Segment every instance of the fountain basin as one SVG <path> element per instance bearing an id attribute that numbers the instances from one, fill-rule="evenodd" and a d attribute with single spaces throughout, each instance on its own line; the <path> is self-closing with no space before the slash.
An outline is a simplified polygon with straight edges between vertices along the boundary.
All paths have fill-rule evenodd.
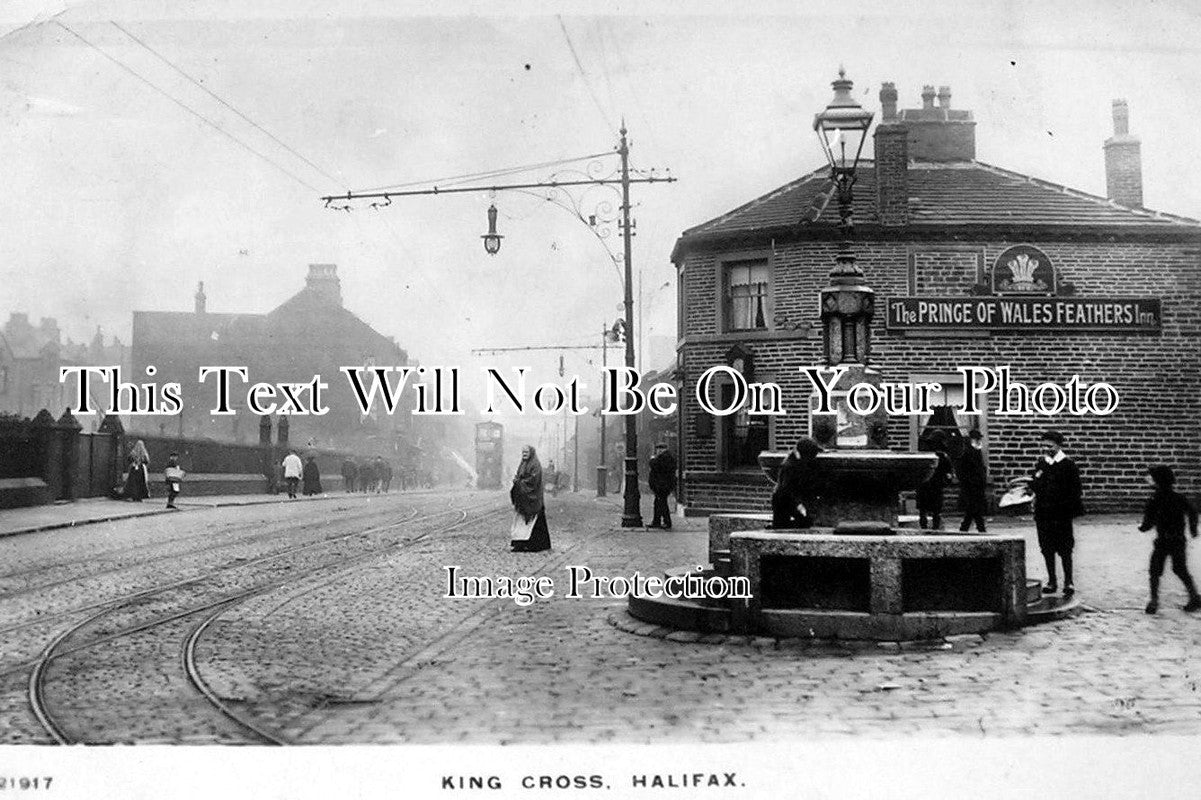
<path id="1" fill-rule="evenodd" d="M 897 453 L 881 450 L 839 450 L 823 452 L 817 456 L 817 462 L 822 472 L 834 480 L 845 479 L 849 481 L 869 480 L 897 487 L 899 491 L 914 489 L 929 477 L 937 463 L 937 456 L 932 453 Z M 758 455 L 759 466 L 774 485 L 777 481 L 778 473 L 789 452 L 765 451 Z"/>
<path id="2" fill-rule="evenodd" d="M 627 609 L 633 617 L 655 624 L 703 632 L 786 637 L 904 641 L 1013 628 L 1026 624 L 1042 600 L 1036 585 L 1032 595 L 1025 574 L 1025 540 L 1017 535 L 965 534 L 895 530 L 886 535 L 847 535 L 835 529 L 817 528 L 805 530 L 730 530 L 725 534 L 729 549 L 714 553 L 712 574 L 747 577 L 750 598 L 715 601 L 663 600 L 631 596 Z"/>
<path id="3" fill-rule="evenodd" d="M 892 526 L 897 522 L 897 500 L 899 492 L 914 490 L 932 473 L 938 461 L 934 453 L 896 453 L 880 450 L 839 450 L 823 452 L 816 457 L 823 485 L 818 491 L 819 499 L 809 511 L 816 525 L 832 527 L 843 521 L 880 522 Z M 788 452 L 764 451 L 758 457 L 760 467 L 774 484 Z"/>

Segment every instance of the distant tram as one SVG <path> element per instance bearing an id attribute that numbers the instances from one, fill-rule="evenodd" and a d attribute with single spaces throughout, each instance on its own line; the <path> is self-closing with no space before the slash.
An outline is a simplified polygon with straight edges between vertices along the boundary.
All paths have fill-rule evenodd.
<path id="1" fill-rule="evenodd" d="M 502 485 L 504 427 L 498 422 L 481 422 L 476 425 L 475 442 L 477 481 L 477 487 L 481 489 L 500 489 Z"/>

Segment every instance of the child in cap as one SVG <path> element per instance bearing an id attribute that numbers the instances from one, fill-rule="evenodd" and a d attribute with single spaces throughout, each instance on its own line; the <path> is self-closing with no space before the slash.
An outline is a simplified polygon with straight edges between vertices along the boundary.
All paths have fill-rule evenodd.
<path id="1" fill-rule="evenodd" d="M 1194 538 L 1198 536 L 1198 514 L 1185 497 L 1174 490 L 1175 477 L 1172 468 L 1163 464 L 1148 468 L 1148 482 L 1154 486 L 1154 492 L 1147 502 L 1143 520 L 1138 530 L 1145 532 L 1154 527 L 1157 533 L 1150 561 L 1150 600 L 1145 610 L 1148 615 L 1158 611 L 1158 589 L 1165 562 L 1170 556 L 1172 563 L 1172 571 L 1182 580 L 1190 599 L 1183 609 L 1189 612 L 1201 610 L 1201 600 L 1187 566 L 1185 523 L 1187 517 L 1190 535 Z"/>
<path id="2" fill-rule="evenodd" d="M 184 477 L 185 473 L 180 467 L 178 454 L 174 452 L 170 454 L 167 465 L 164 470 L 164 476 L 167 492 L 167 503 L 166 507 L 172 509 L 176 508 L 175 503 L 175 499 L 181 491 L 182 481 Z"/>

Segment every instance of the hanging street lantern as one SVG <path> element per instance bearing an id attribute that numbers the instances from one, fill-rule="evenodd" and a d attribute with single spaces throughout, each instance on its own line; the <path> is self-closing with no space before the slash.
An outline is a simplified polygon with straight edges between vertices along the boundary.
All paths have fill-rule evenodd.
<path id="1" fill-rule="evenodd" d="M 496 224 L 498 211 L 495 204 L 491 204 L 487 212 L 489 230 L 487 234 L 481 236 L 485 250 L 489 255 L 495 255 L 499 250 L 501 245 L 501 241 L 504 237 L 496 232 Z"/>

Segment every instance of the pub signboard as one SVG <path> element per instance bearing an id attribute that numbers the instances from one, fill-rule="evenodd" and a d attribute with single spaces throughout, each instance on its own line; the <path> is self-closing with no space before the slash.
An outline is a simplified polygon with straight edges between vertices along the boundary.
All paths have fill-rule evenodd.
<path id="1" fill-rule="evenodd" d="M 1047 296 L 959 296 L 955 297 L 892 297 L 885 299 L 887 330 L 991 330 L 1015 332 L 1045 330 L 1129 333 L 1159 331 L 1161 326 L 1161 302 L 1158 298 Z"/>
<path id="2" fill-rule="evenodd" d="M 1053 263 L 1046 253 L 1033 245 L 1021 244 L 1007 249 L 997 257 L 987 277 L 968 296 L 905 296 L 888 298 L 885 302 L 887 329 L 899 331 L 957 330 L 961 331 L 984 330 L 1012 332 L 1055 330 L 1062 331 L 1129 333 L 1159 332 L 1161 325 L 1161 301 L 1157 298 L 1120 296 L 1098 297 L 1076 297 L 1073 287 L 1060 281 Z"/>

